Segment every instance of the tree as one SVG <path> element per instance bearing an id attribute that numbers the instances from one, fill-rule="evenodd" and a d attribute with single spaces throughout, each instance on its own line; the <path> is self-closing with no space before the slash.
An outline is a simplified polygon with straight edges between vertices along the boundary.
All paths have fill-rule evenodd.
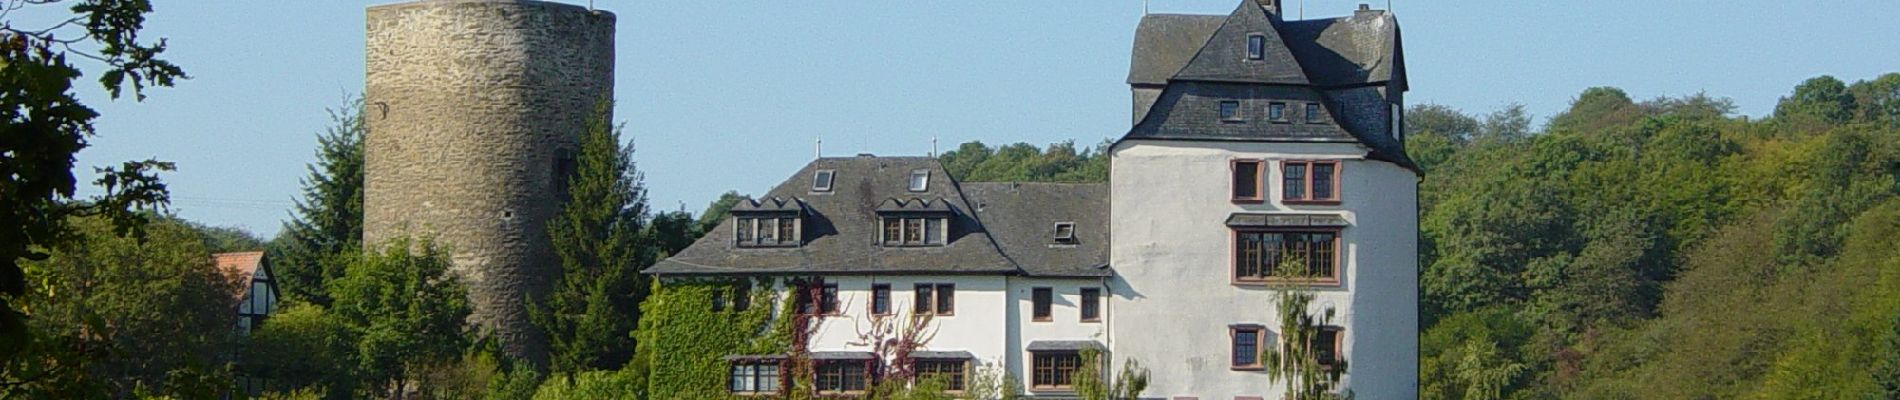
<path id="1" fill-rule="evenodd" d="M 154 218 L 144 240 L 117 235 L 113 222 L 101 217 L 85 217 L 66 222 L 74 235 L 48 251 L 47 259 L 23 263 L 25 275 L 36 285 L 28 295 L 13 298 L 21 309 L 30 312 L 31 341 L 23 344 L 24 352 L 0 365 L 0 398 L 86 398 L 125 397 L 141 390 L 154 394 L 167 394 L 199 384 L 177 385 L 202 380 L 205 375 L 222 376 L 227 350 L 233 347 L 232 334 L 239 281 L 213 266 L 200 235 L 188 225 L 173 218 Z"/>
<path id="2" fill-rule="evenodd" d="M 268 247 L 286 297 L 322 305 L 330 304 L 331 298 L 325 289 L 326 282 L 342 276 L 347 255 L 362 249 L 363 204 L 365 151 L 363 143 L 367 128 L 362 114 L 363 100 L 355 98 L 345 106 L 328 110 L 333 124 L 318 135 L 317 162 L 306 167 L 308 174 L 303 180 L 302 198 L 297 201 L 292 217 Z"/>
<path id="3" fill-rule="evenodd" d="M 1635 121 L 1641 117 L 1641 110 L 1622 89 L 1611 87 L 1593 87 L 1587 89 L 1574 99 L 1569 109 L 1554 116 L 1549 123 L 1549 131 L 1568 130 L 1583 132 L 1597 132 L 1609 127 L 1626 125 Z"/>
<path id="4" fill-rule="evenodd" d="M 656 258 L 673 255 L 689 246 L 704 233 L 691 213 L 683 211 L 659 212 L 647 224 L 647 231 L 644 235 L 649 241 L 652 253 Z"/>
<path id="5" fill-rule="evenodd" d="M 429 366 L 454 361 L 471 342 L 464 330 L 470 310 L 466 292 L 457 279 L 448 273 L 451 264 L 445 251 L 428 240 L 397 239 L 378 250 L 357 256 L 348 264 L 344 276 L 331 282 L 328 289 L 334 300 L 332 311 L 349 326 L 351 335 L 357 337 L 355 356 L 359 376 L 380 386 L 380 391 L 400 400 L 411 383 L 409 374 Z"/>
<path id="6" fill-rule="evenodd" d="M 356 358 L 357 337 L 347 322 L 317 305 L 299 303 L 282 308 L 250 336 L 243 354 L 241 370 L 249 377 L 257 378 L 269 383 L 269 390 L 300 390 L 326 394 L 318 397 L 334 399 L 348 399 L 355 393 L 358 385 L 355 368 L 359 364 Z"/>
<path id="7" fill-rule="evenodd" d="M 1263 359 L 1270 380 L 1285 387 L 1285 400 L 1316 400 L 1350 398 L 1350 393 L 1334 392 L 1349 364 L 1343 358 L 1335 358 L 1330 366 L 1320 365 L 1320 350 L 1328 343 L 1319 343 L 1322 331 L 1332 324 L 1335 311 L 1329 308 L 1313 315 L 1310 309 L 1316 297 L 1315 290 L 1303 283 L 1312 277 L 1306 266 L 1306 260 L 1296 255 L 1288 254 L 1272 274 L 1279 280 L 1271 286 L 1273 308 L 1278 319 L 1282 345 L 1277 350 L 1272 346 L 1262 346 Z"/>
<path id="8" fill-rule="evenodd" d="M 569 192 L 560 214 L 549 222 L 548 234 L 562 269 L 545 301 L 531 302 L 530 319 L 549 335 L 551 370 L 566 374 L 592 370 L 612 370 L 627 364 L 636 345 L 629 333 L 636 327 L 640 314 L 639 305 L 650 287 L 639 270 L 651 264 L 652 255 L 642 231 L 648 209 L 641 173 L 635 168 L 632 146 L 622 146 L 620 130 L 605 120 L 606 106 L 604 102 L 598 117 L 582 135 L 574 173 L 567 177 Z"/>
<path id="9" fill-rule="evenodd" d="M 1855 113 L 1854 97 L 1848 93 L 1846 85 L 1835 77 L 1824 75 L 1806 80 L 1797 86 L 1791 96 L 1782 98 L 1777 104 L 1774 114 L 1776 118 L 1806 118 L 1831 124 L 1840 124 L 1848 121 Z"/>
<path id="10" fill-rule="evenodd" d="M 1148 370 L 1132 359 L 1126 359 L 1118 375 L 1110 376 L 1105 374 L 1106 363 L 1099 351 L 1090 349 L 1082 351 L 1080 364 L 1084 367 L 1078 369 L 1072 376 L 1072 383 L 1078 398 L 1085 400 L 1137 400 L 1148 385 L 1150 376 Z"/>
<path id="11" fill-rule="evenodd" d="M 710 232 L 714 229 L 730 215 L 730 211 L 738 202 L 748 197 L 736 191 L 729 191 L 724 193 L 717 199 L 708 205 L 707 209 L 701 213 L 698 221 L 699 229 L 699 234 Z"/>
<path id="12" fill-rule="evenodd" d="M 72 17 L 45 27 L 16 28 L 10 20 L 0 20 L 0 138 L 0 199 L 0 362 L 12 359 L 28 341 L 26 315 L 15 308 L 10 298 L 28 295 L 22 261 L 47 259 L 46 249 L 59 246 L 62 239 L 73 236 L 73 228 L 66 225 L 72 215 L 100 215 L 112 222 L 116 233 L 140 233 L 146 214 L 137 211 L 163 206 L 170 196 L 155 173 L 172 170 L 173 164 L 154 160 L 128 161 L 117 167 L 96 168 L 104 194 L 83 202 L 76 202 L 75 154 L 88 146 L 88 138 L 96 135 L 93 122 L 99 114 L 72 95 L 73 81 L 83 75 L 79 67 L 66 61 L 71 54 L 101 63 L 99 82 L 115 100 L 129 84 L 135 100 L 143 101 L 146 86 L 170 86 L 178 79 L 188 78 L 181 68 L 159 57 L 166 51 L 166 41 L 142 42 L 140 36 L 145 15 L 153 10 L 147 0 L 78 0 L 71 6 Z M 61 0 L 7 1 L 0 5 L 10 10 L 26 7 L 52 7 Z M 74 45 L 98 45 L 96 53 L 73 50 Z"/>

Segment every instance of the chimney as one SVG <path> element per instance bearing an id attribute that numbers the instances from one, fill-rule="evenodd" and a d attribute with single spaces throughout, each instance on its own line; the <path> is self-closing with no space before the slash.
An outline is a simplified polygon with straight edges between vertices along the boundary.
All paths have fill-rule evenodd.
<path id="1" fill-rule="evenodd" d="M 1383 12 L 1383 10 L 1374 10 L 1370 8 L 1369 4 L 1363 3 L 1358 5 L 1358 9 L 1354 12 L 1356 17 L 1371 16 L 1376 15 L 1379 13 Z"/>
<path id="2" fill-rule="evenodd" d="M 1283 0 L 1255 0 L 1256 3 L 1271 15 L 1276 16 L 1276 17 L 1281 15 Z"/>

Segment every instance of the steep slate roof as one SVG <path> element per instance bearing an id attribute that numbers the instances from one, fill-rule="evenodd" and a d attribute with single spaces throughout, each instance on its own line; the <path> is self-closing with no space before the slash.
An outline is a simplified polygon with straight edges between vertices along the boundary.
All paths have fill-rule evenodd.
<path id="1" fill-rule="evenodd" d="M 1007 183 L 966 183 L 961 185 L 966 196 L 976 207 L 978 219 L 988 228 L 1000 248 L 1030 276 L 1092 277 L 1109 276 L 1111 271 L 1107 269 L 1109 229 L 1108 222 L 1108 185 L 1100 183 Z M 1076 241 L 1072 244 L 1057 243 L 1054 239 L 1054 225 L 1059 222 L 1073 222 Z"/>
<path id="2" fill-rule="evenodd" d="M 234 299 L 241 301 L 248 293 L 251 286 L 250 282 L 263 265 L 264 252 L 260 251 L 247 252 L 220 253 L 212 255 L 214 266 L 221 271 L 224 275 L 241 283 L 235 289 L 233 294 Z"/>
<path id="3" fill-rule="evenodd" d="M 1399 27 L 1391 12 L 1362 9 L 1347 17 L 1285 22 L 1253 1 L 1243 1 L 1228 16 L 1159 14 L 1144 16 L 1137 29 L 1128 83 L 1137 86 L 1166 86 L 1122 139 L 1241 141 L 1355 142 L 1366 146 L 1370 159 L 1388 161 L 1417 172 L 1416 164 L 1406 155 L 1402 144 L 1374 128 L 1386 126 L 1383 114 L 1378 108 L 1365 109 L 1366 97 L 1349 89 L 1397 83 L 1396 90 L 1406 91 Z M 1214 110 L 1224 100 L 1264 98 L 1288 100 L 1289 110 L 1305 101 L 1319 102 L 1333 122 L 1326 125 L 1221 122 Z M 1246 37 L 1256 34 L 1265 36 L 1264 60 L 1246 60 Z"/>
<path id="4" fill-rule="evenodd" d="M 1039 266 L 1020 266 L 1002 251 L 992 237 L 992 228 L 978 220 L 986 213 L 975 209 L 964 192 L 933 157 L 856 157 L 818 158 L 761 197 L 800 201 L 805 212 L 801 247 L 739 248 L 733 242 L 733 221 L 728 219 L 689 247 L 650 268 L 645 273 L 667 275 L 798 274 L 1027 274 L 1057 271 Z M 889 248 L 878 243 L 880 209 L 886 212 L 950 212 L 950 233 L 945 246 Z M 819 170 L 834 170 L 832 190 L 825 192 L 811 191 L 812 174 Z M 908 192 L 909 176 L 916 170 L 928 171 L 931 177 L 925 192 Z M 1079 192 L 1106 202 L 1106 190 L 1090 189 Z M 990 198 L 984 200 L 1014 210 L 1017 204 Z M 1095 218 L 1106 219 L 1106 206 L 1094 210 Z M 1040 193 L 1038 197 L 1060 197 L 1054 193 Z M 1104 246 L 1097 259 L 1107 260 Z M 1100 265 L 1099 260 L 1079 264 Z M 1052 258 L 1036 254 L 1035 259 Z M 1090 242 L 1107 240 L 1105 236 Z"/>
<path id="5" fill-rule="evenodd" d="M 1290 50 L 1312 84 L 1324 87 L 1354 86 L 1387 82 L 1402 73 L 1398 23 L 1391 13 L 1383 11 L 1360 11 L 1351 16 L 1322 19 L 1278 21 L 1276 29 L 1286 49 Z M 1127 83 L 1141 85 L 1164 85 L 1184 68 L 1232 15 L 1149 14 L 1142 17 L 1137 27 Z M 1249 2 L 1243 2 L 1241 9 L 1260 9 Z"/>

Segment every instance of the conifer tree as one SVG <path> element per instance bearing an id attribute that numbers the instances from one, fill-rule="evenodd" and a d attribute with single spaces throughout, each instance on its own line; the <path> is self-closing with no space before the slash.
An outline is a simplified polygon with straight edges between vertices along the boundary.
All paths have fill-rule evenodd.
<path id="1" fill-rule="evenodd" d="M 549 336 L 551 371 L 568 374 L 590 370 L 613 370 L 625 365 L 632 355 L 634 342 L 629 333 L 638 325 L 639 307 L 649 288 L 639 270 L 651 263 L 652 253 L 642 232 L 647 204 L 641 173 L 634 167 L 632 146 L 621 146 L 621 129 L 608 124 L 605 103 L 582 137 L 573 173 L 568 178 L 568 195 L 560 213 L 549 224 L 548 233 L 561 268 L 547 297 L 530 306 L 530 317 Z"/>
<path id="2" fill-rule="evenodd" d="M 332 299 L 325 289 L 326 283 L 342 276 L 344 268 L 344 255 L 362 248 L 365 122 L 362 117 L 362 101 L 358 99 L 343 107 L 330 110 L 332 125 L 318 135 L 317 161 L 307 166 L 308 176 L 303 179 L 303 198 L 298 200 L 291 221 L 285 223 L 282 231 L 268 248 L 287 297 L 317 304 L 329 305 Z"/>

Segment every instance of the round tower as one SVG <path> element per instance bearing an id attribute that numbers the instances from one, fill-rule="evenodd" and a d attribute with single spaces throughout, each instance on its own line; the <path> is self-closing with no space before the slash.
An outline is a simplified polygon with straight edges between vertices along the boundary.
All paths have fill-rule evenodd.
<path id="1" fill-rule="evenodd" d="M 367 122 L 363 237 L 370 247 L 398 237 L 430 238 L 451 249 L 455 271 L 469 289 L 475 322 L 498 337 L 509 354 L 543 363 L 546 356 L 546 338 L 528 320 L 524 299 L 544 293 L 557 264 L 546 237 L 546 222 L 558 213 L 580 134 L 600 112 L 600 104 L 610 99 L 612 86 L 614 14 L 572 5 L 526 0 L 425 0 L 367 8 L 365 118 Z"/>

